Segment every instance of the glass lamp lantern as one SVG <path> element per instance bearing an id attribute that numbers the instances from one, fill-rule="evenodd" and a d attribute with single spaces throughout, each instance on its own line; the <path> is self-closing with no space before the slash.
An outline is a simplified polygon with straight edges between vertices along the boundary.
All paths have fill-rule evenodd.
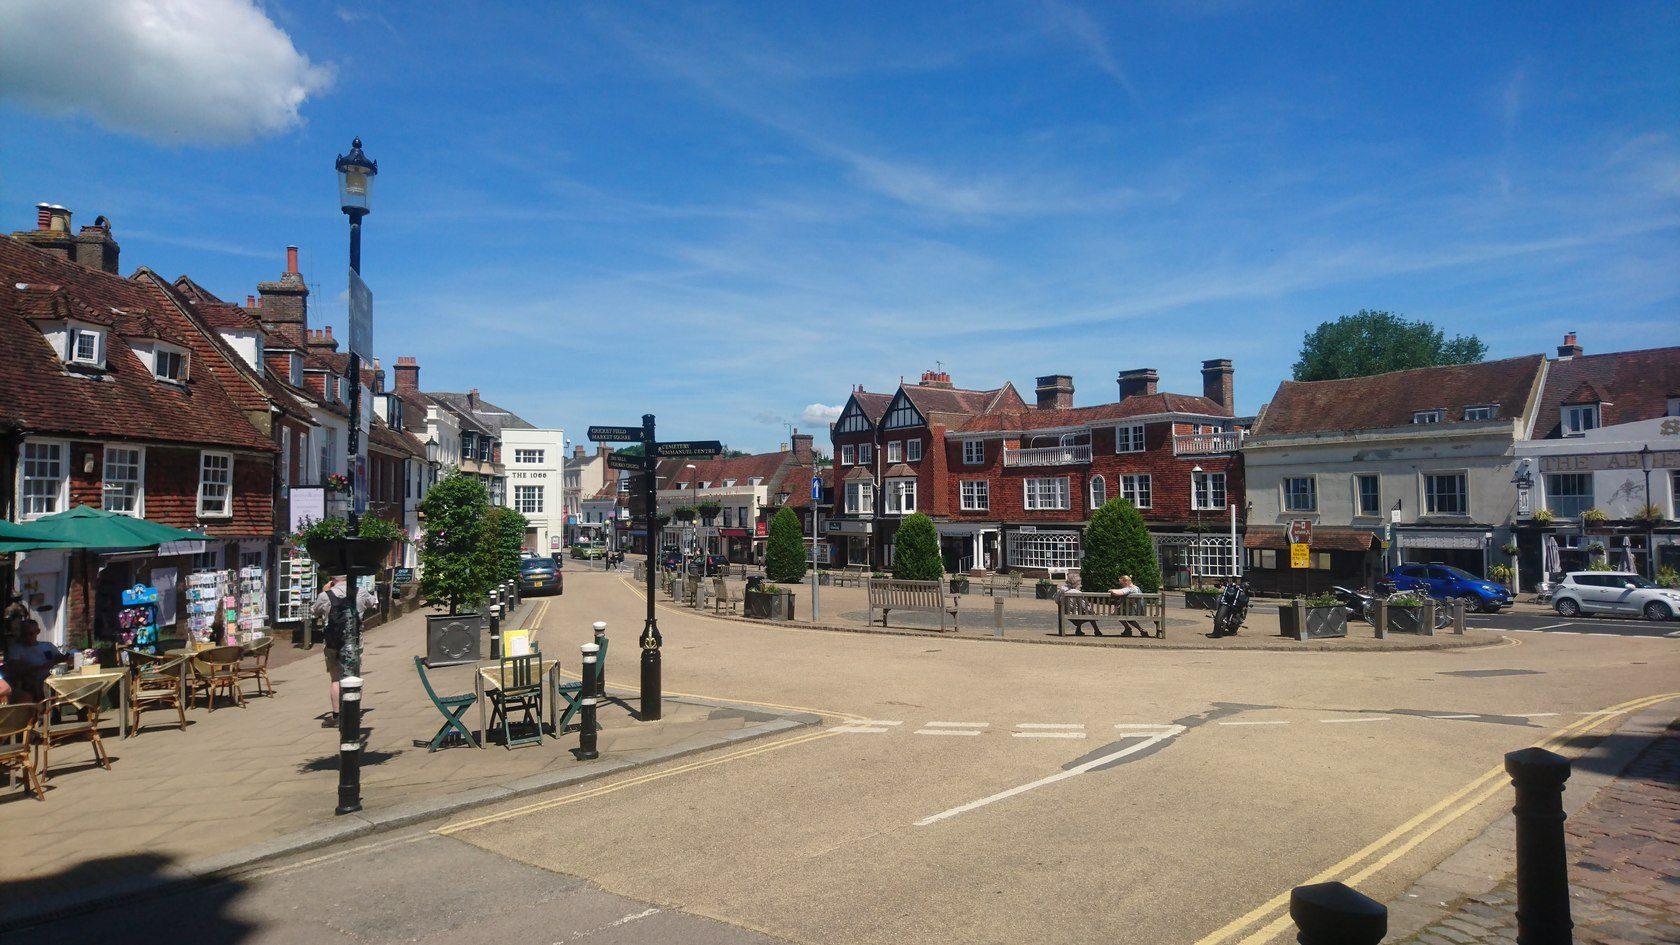
<path id="1" fill-rule="evenodd" d="M 361 140 L 358 136 L 353 142 L 350 154 L 338 156 L 335 164 L 338 174 L 342 209 L 344 213 L 359 216 L 371 211 L 370 200 L 373 181 L 378 172 L 377 162 L 369 160 L 363 152 Z"/>

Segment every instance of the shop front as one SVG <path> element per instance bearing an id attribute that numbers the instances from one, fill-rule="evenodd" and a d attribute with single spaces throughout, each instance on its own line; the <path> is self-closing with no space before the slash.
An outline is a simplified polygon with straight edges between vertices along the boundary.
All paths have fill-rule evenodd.
<path id="1" fill-rule="evenodd" d="M 748 528 L 721 528 L 718 533 L 724 548 L 723 553 L 728 561 L 734 563 L 752 563 L 753 540 Z"/>
<path id="2" fill-rule="evenodd" d="M 1021 526 L 1004 526 L 1003 535 L 1005 546 L 1005 568 L 1031 575 L 1058 578 L 1066 576 L 1067 572 L 1078 568 L 1082 559 L 1082 529 L 1075 527 Z"/>
<path id="3" fill-rule="evenodd" d="M 1441 528 L 1396 526 L 1394 530 L 1394 543 L 1398 562 L 1402 564 L 1441 564 L 1458 568 L 1478 577 L 1485 577 L 1492 562 L 1493 531 L 1485 529 Z"/>
<path id="4" fill-rule="evenodd" d="M 870 549 L 874 523 L 869 520 L 831 518 L 826 523 L 829 542 L 833 547 L 831 558 L 837 566 L 860 566 L 867 567 L 871 565 Z"/>
<path id="5" fill-rule="evenodd" d="M 944 566 L 947 573 L 958 574 L 977 570 L 994 571 L 998 569 L 1001 523 L 936 523 Z"/>

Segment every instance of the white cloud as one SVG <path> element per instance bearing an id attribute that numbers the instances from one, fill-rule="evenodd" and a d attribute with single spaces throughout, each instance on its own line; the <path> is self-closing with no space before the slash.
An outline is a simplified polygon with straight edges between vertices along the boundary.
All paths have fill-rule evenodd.
<path id="1" fill-rule="evenodd" d="M 801 415 L 801 421 L 805 423 L 822 426 L 837 420 L 843 409 L 843 406 L 831 406 L 818 403 L 812 403 L 805 408 Z"/>
<path id="2" fill-rule="evenodd" d="M 0 4 L 0 95 L 31 109 L 57 115 L 85 114 L 107 128 L 164 143 L 236 143 L 284 131 L 300 124 L 299 107 L 312 95 L 327 88 L 333 79 L 331 67 L 312 63 L 251 0 L 88 0 L 71 4 L 56 0 Z"/>

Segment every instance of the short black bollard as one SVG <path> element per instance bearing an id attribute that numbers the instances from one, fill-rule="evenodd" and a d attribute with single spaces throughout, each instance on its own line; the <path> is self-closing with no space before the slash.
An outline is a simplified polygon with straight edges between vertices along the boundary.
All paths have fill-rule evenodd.
<path id="1" fill-rule="evenodd" d="M 501 648 L 500 619 L 501 613 L 501 605 L 493 602 L 488 609 L 490 652 L 490 659 L 501 659 Z"/>
<path id="2" fill-rule="evenodd" d="M 1568 759 L 1541 748 L 1533 747 L 1505 754 L 1505 767 L 1515 788 L 1517 892 L 1517 942 L 1521 945 L 1571 945 L 1572 929 L 1562 793 L 1572 770 Z"/>
<path id="3" fill-rule="evenodd" d="M 594 641 L 598 649 L 598 654 L 606 649 L 606 637 L 607 623 L 603 621 L 597 621 L 593 623 Z M 605 684 L 604 679 L 605 665 L 597 656 L 595 695 L 599 698 L 605 700 Z"/>
<path id="4" fill-rule="evenodd" d="M 592 642 L 581 645 L 583 676 L 580 692 L 582 707 L 580 725 L 580 743 L 574 754 L 579 760 L 592 760 L 599 757 L 597 746 L 597 662 L 598 646 Z"/>
<path id="5" fill-rule="evenodd" d="M 338 804 L 335 810 L 337 816 L 361 811 L 359 768 L 362 748 L 360 738 L 363 680 L 360 676 L 346 675 L 340 679 L 340 735 Z"/>
<path id="6" fill-rule="evenodd" d="M 1297 942 L 1301 945 L 1378 945 L 1387 932 L 1387 911 L 1384 905 L 1339 882 L 1297 886 L 1291 891 L 1290 914 L 1298 929 Z"/>

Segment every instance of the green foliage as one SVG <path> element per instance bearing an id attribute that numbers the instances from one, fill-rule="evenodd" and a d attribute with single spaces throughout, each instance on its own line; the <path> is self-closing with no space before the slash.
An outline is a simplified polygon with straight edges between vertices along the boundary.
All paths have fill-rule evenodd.
<path id="1" fill-rule="evenodd" d="M 1488 575 L 1490 579 L 1502 584 L 1508 584 L 1515 573 L 1510 566 L 1503 564 L 1494 564 L 1488 570 Z"/>
<path id="2" fill-rule="evenodd" d="M 1158 592 L 1161 587 L 1161 574 L 1153 543 L 1141 515 L 1131 503 L 1116 497 L 1109 500 L 1093 514 L 1084 539 L 1084 558 L 1080 567 L 1081 589 L 1086 592 L 1105 592 L 1119 586 L 1121 575 L 1130 575 L 1138 589 L 1148 593 Z"/>
<path id="3" fill-rule="evenodd" d="M 1515 557 L 1519 554 L 1520 548 L 1514 543 L 1506 543 L 1500 549 L 1503 554 L 1509 557 Z"/>
<path id="4" fill-rule="evenodd" d="M 716 518 L 721 512 L 723 508 L 721 503 L 715 500 L 707 500 L 699 503 L 696 509 L 699 515 L 704 519 L 708 520 Z"/>
<path id="5" fill-rule="evenodd" d="M 1537 525 L 1546 526 L 1553 523 L 1555 516 L 1549 509 L 1542 508 L 1535 511 L 1531 516 L 1531 520 Z"/>
<path id="6" fill-rule="evenodd" d="M 494 556 L 484 553 L 487 514 L 489 510 L 488 495 L 484 485 L 477 479 L 455 472 L 432 486 L 418 508 L 426 527 L 419 554 L 422 567 L 421 593 L 435 605 L 446 605 L 451 613 L 457 613 L 462 605 L 475 605 L 486 597 L 497 581 Z"/>
<path id="7" fill-rule="evenodd" d="M 944 571 L 936 530 L 931 520 L 925 514 L 915 513 L 903 518 L 895 535 L 892 568 L 893 578 L 900 580 L 938 581 L 942 579 Z"/>
<path id="8" fill-rule="evenodd" d="M 1602 524 L 1608 520 L 1608 514 L 1602 510 L 1595 507 L 1584 510 L 1580 516 L 1583 522 L 1590 524 Z"/>
<path id="9" fill-rule="evenodd" d="M 1392 594 L 1386 600 L 1387 605 L 1392 608 L 1421 608 L 1424 603 L 1424 596 L 1414 591 L 1408 591 Z"/>
<path id="10" fill-rule="evenodd" d="M 1488 347 L 1474 335 L 1446 339 L 1442 331 L 1425 321 L 1409 321 L 1388 312 L 1361 309 L 1358 313 L 1320 324 L 1315 330 L 1305 335 L 1299 358 L 1293 367 L 1293 378 L 1298 381 L 1315 381 L 1367 376 L 1407 369 L 1478 362 L 1484 359 Z"/>
<path id="11" fill-rule="evenodd" d="M 340 517 L 331 517 L 319 520 L 305 520 L 304 525 L 291 537 L 294 544 L 303 545 L 312 540 L 336 540 L 349 537 L 407 543 L 407 537 L 400 526 L 376 516 L 365 515 L 360 518 L 355 536 L 350 536 L 348 520 Z"/>
<path id="12" fill-rule="evenodd" d="M 1595 572 L 1608 572 L 1616 569 L 1603 557 L 1594 557 L 1588 564 L 1587 570 Z"/>
<path id="13" fill-rule="evenodd" d="M 1669 588 L 1680 588 L 1680 572 L 1671 567 L 1663 567 L 1658 570 L 1655 576 L 1655 582 L 1661 586 Z"/>
<path id="14" fill-rule="evenodd" d="M 1342 602 L 1332 594 L 1315 594 L 1301 599 L 1306 607 L 1332 607 L 1341 606 Z"/>
<path id="15" fill-rule="evenodd" d="M 1653 505 L 1645 505 L 1636 512 L 1634 518 L 1639 521 L 1649 524 L 1653 524 L 1663 521 L 1663 513 L 1660 507 Z"/>
<path id="16" fill-rule="evenodd" d="M 798 515 L 791 508 L 783 507 L 772 517 L 768 530 L 765 565 L 768 579 L 773 582 L 795 584 L 803 579 L 807 569 L 806 548 Z"/>
<path id="17" fill-rule="evenodd" d="M 488 507 L 485 516 L 485 535 L 481 548 L 487 557 L 486 565 L 496 583 L 517 579 L 528 521 L 522 513 L 508 507 Z"/>

